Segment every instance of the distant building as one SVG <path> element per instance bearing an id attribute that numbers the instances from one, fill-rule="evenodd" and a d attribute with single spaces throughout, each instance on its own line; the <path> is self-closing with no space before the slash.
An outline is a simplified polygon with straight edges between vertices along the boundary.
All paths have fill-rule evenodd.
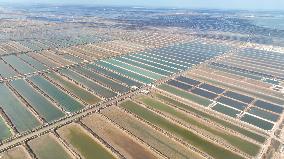
<path id="1" fill-rule="evenodd" d="M 133 91 L 138 89 L 138 87 L 136 86 L 131 86 L 130 89 L 133 90 Z"/>
<path id="2" fill-rule="evenodd" d="M 151 92 L 147 90 L 142 90 L 141 93 L 148 94 Z"/>

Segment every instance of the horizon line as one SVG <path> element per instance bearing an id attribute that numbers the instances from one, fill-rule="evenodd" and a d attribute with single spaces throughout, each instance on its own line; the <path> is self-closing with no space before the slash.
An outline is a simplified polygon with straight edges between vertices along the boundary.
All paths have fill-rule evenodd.
<path id="1" fill-rule="evenodd" d="M 71 3 L 63 4 L 65 3 L 41 2 L 31 2 L 27 3 L 21 2 L 23 3 L 11 2 L 3 2 L 0 6 L 4 6 L 7 5 L 12 6 L 10 5 L 17 6 L 25 6 L 44 5 L 63 6 L 83 6 L 96 7 L 94 6 L 101 7 L 121 7 L 134 8 L 156 9 L 188 9 L 207 10 L 226 10 L 245 11 L 284 11 L 284 9 L 260 9 L 262 8 L 255 9 L 243 8 L 237 7 L 238 8 L 233 8 L 227 7 L 229 8 L 217 7 L 188 7 L 170 6 L 159 6 L 153 5 L 155 6 L 147 5 L 130 5 L 132 4 L 127 5 L 109 4 L 97 4 L 91 3 L 87 4 Z"/>

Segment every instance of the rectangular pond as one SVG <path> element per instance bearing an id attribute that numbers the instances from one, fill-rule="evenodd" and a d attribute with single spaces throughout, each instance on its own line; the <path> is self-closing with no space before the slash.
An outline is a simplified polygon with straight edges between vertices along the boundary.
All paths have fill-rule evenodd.
<path id="1" fill-rule="evenodd" d="M 149 78 L 156 80 L 164 77 L 164 76 L 157 74 L 153 72 L 142 69 L 128 64 L 112 59 L 104 60 L 107 62 L 109 62 L 109 63 L 131 71 L 135 73 L 140 74 Z"/>
<path id="2" fill-rule="evenodd" d="M 25 81 L 21 79 L 19 80 L 15 80 L 10 82 L 10 85 L 27 101 L 43 118 L 48 122 L 50 122 L 58 119 L 64 116 L 65 114 L 60 110 L 50 101 L 45 97 L 38 92 Z"/>
<path id="3" fill-rule="evenodd" d="M 216 111 L 231 117 L 238 117 L 236 116 L 242 112 L 237 110 L 236 110 L 221 104 L 217 104 L 211 108 Z"/>
<path id="4" fill-rule="evenodd" d="M 61 67 L 61 65 L 43 56 L 38 53 L 29 53 L 26 55 L 28 55 L 32 57 L 42 63 L 51 68 Z"/>
<path id="5" fill-rule="evenodd" d="M 138 98 L 138 100 L 142 101 L 144 104 L 159 111 L 160 112 L 170 116 L 175 119 L 181 122 L 181 123 L 185 123 L 189 125 L 190 126 L 195 126 L 202 130 L 202 131 L 211 133 L 215 136 L 219 137 L 238 148 L 240 150 L 244 152 L 254 156 L 259 152 L 260 148 L 260 146 L 258 146 L 241 138 L 236 135 L 231 134 L 222 129 L 217 129 L 216 127 L 212 126 L 208 126 L 208 123 L 200 121 L 184 112 L 178 110 L 169 105 L 165 104 L 162 102 L 152 98 L 144 96 Z"/>
<path id="6" fill-rule="evenodd" d="M 133 56 L 141 58 L 147 60 L 155 62 L 169 67 L 174 68 L 178 70 L 184 70 L 188 68 L 185 66 L 181 66 L 177 64 L 163 60 L 159 58 L 149 56 L 142 54 L 137 54 L 133 55 Z"/>
<path id="7" fill-rule="evenodd" d="M 90 78 L 95 81 L 103 85 L 105 85 L 115 91 L 121 93 L 125 93 L 129 91 L 130 89 L 127 87 L 121 84 L 115 82 L 105 77 L 100 75 L 85 68 L 81 67 L 76 67 L 72 69 L 83 75 Z"/>
<path id="8" fill-rule="evenodd" d="M 167 61 L 169 63 L 175 64 L 178 65 L 179 68 L 183 68 L 184 69 L 188 68 L 192 66 L 192 64 L 188 63 L 183 60 L 179 59 L 176 57 L 174 57 L 170 55 L 163 55 L 155 53 L 145 53 L 142 55 L 148 56 L 154 58 L 156 58 L 160 60 Z"/>
<path id="9" fill-rule="evenodd" d="M 11 133 L 10 129 L 6 123 L 3 117 L 1 115 L 0 117 L 0 141 L 8 138 L 12 135 L 12 131 Z"/>
<path id="10" fill-rule="evenodd" d="M 137 80 L 137 81 L 142 83 L 147 84 L 154 82 L 155 80 L 146 77 L 130 71 L 113 65 L 109 63 L 102 61 L 98 61 L 94 64 L 96 64 L 100 66 L 104 67 L 108 69 L 116 72 L 126 76 L 126 77 L 130 77 L 132 79 Z"/>
<path id="11" fill-rule="evenodd" d="M 76 157 L 72 157 L 71 153 L 63 147 L 63 145 L 59 143 L 60 141 L 54 136 L 50 134 L 48 134 L 39 137 L 28 142 L 28 144 L 37 157 L 41 159 L 52 159 L 50 158 L 57 159 L 73 159 Z"/>
<path id="12" fill-rule="evenodd" d="M 13 148 L 12 148 L 6 151 L 5 151 L 2 153 L 0 155 L 2 158 L 3 159 L 32 159 L 27 150 L 22 146 L 18 146 Z"/>
<path id="13" fill-rule="evenodd" d="M 225 90 L 225 89 L 208 84 L 204 83 L 200 85 L 199 84 L 199 88 L 201 88 L 209 91 L 214 93 L 219 94 L 223 93 Z"/>
<path id="14" fill-rule="evenodd" d="M 19 75 L 18 74 L 17 72 L 13 70 L 10 66 L 4 63 L 5 62 L 0 59 L 0 76 L 4 78 L 9 78 L 15 76 Z"/>
<path id="15" fill-rule="evenodd" d="M 97 94 L 105 98 L 112 98 L 116 96 L 117 94 L 106 88 L 92 81 L 85 78 L 86 77 L 81 76 L 78 74 L 70 70 L 64 69 L 59 71 L 65 76 L 83 85 L 93 91 Z"/>
<path id="16" fill-rule="evenodd" d="M 28 79 L 40 89 L 59 104 L 65 110 L 69 112 L 74 112 L 78 111 L 84 107 L 84 105 L 79 102 L 72 97 L 55 86 L 47 80 L 42 77 L 37 75 L 29 78 Z"/>
<path id="17" fill-rule="evenodd" d="M 148 159 L 154 159 L 159 158 L 157 154 L 142 144 L 134 138 L 124 132 L 124 131 L 112 124 L 104 118 L 98 114 L 92 114 L 92 115 L 83 119 L 83 123 L 87 126 L 94 132 L 101 137 L 105 141 L 121 153 L 124 157 L 128 158 L 143 159 L 147 158 Z M 97 122 L 92 122 L 95 121 Z"/>
<path id="18" fill-rule="evenodd" d="M 273 113 L 262 110 L 256 107 L 252 107 L 248 112 L 249 113 L 255 115 L 264 119 L 266 119 L 273 122 L 276 122 L 280 117 L 279 115 L 273 114 Z"/>
<path id="19" fill-rule="evenodd" d="M 163 84 L 158 87 L 159 88 L 172 94 L 188 100 L 196 103 L 202 106 L 205 106 L 206 107 L 213 103 L 213 102 L 205 98 L 200 97 L 196 95 L 192 94 L 188 92 L 183 91 L 168 85 L 164 84 Z"/>
<path id="20" fill-rule="evenodd" d="M 191 92 L 197 95 L 207 98 L 212 100 L 216 98 L 217 96 L 218 98 L 218 95 L 204 90 L 197 88 L 193 89 L 192 88 Z"/>
<path id="21" fill-rule="evenodd" d="M 166 83 L 170 85 L 181 89 L 187 91 L 193 88 L 192 87 L 192 86 L 186 84 L 175 80 L 170 80 L 166 82 Z"/>
<path id="22" fill-rule="evenodd" d="M 63 66 L 67 65 L 71 65 L 75 63 L 74 62 L 67 60 L 59 55 L 56 54 L 51 51 L 47 51 L 41 54 L 44 54 L 42 55 L 62 65 Z"/>
<path id="23" fill-rule="evenodd" d="M 24 40 L 25 41 L 20 41 L 21 44 L 29 48 L 34 51 L 42 50 L 42 48 L 34 44 L 33 44 L 31 40 L 28 41 Z"/>
<path id="24" fill-rule="evenodd" d="M 105 69 L 94 64 L 89 64 L 85 66 L 87 68 L 91 70 L 106 76 L 120 82 L 125 84 L 130 87 L 133 86 L 141 87 L 142 85 L 142 84 L 136 81 L 130 79 L 121 75 Z"/>
<path id="25" fill-rule="evenodd" d="M 37 127 L 41 125 L 40 121 L 31 113 L 28 109 L 13 93 L 6 85 L 2 84 L 0 84 L 0 105 L 3 110 L 5 113 L 9 118 L 14 125 L 16 129 L 20 132 L 26 131 Z"/>
<path id="26" fill-rule="evenodd" d="M 169 66 L 158 63 L 154 61 L 148 60 L 141 58 L 133 56 L 136 54 L 131 54 L 133 55 L 129 55 L 123 56 L 131 60 L 143 63 L 144 64 L 148 64 L 146 65 L 152 66 L 158 68 L 160 68 L 169 72 L 175 73 L 173 72 L 178 72 L 179 70 L 175 68 L 173 68 Z"/>
<path id="27" fill-rule="evenodd" d="M 26 54 L 21 54 L 17 56 L 19 56 L 19 58 L 20 58 L 28 63 L 38 70 L 40 71 L 47 70 L 48 68 L 48 67 L 38 61 L 31 57 Z"/>
<path id="28" fill-rule="evenodd" d="M 45 75 L 56 83 L 63 87 L 65 89 L 69 91 L 73 94 L 75 95 L 85 102 L 89 104 L 95 104 L 101 101 L 101 99 L 90 92 L 81 87 L 74 83 L 68 80 L 63 78 L 62 76 L 58 75 L 55 73 L 49 73 Z"/>
<path id="29" fill-rule="evenodd" d="M 128 59 L 124 57 L 116 57 L 115 59 L 128 64 L 141 68 L 151 71 L 155 73 L 157 73 L 161 75 L 168 76 L 172 74 L 172 73 L 169 72 L 161 69 L 159 68 L 154 67 L 149 65 L 143 64 L 145 63 L 138 62 Z"/>
<path id="30" fill-rule="evenodd" d="M 221 103 L 235 108 L 240 110 L 244 110 L 247 106 L 247 104 L 242 103 L 226 97 L 221 97 L 216 100 Z"/>
<path id="31" fill-rule="evenodd" d="M 260 108 L 262 108 L 276 113 L 280 113 L 279 114 L 283 112 L 284 108 L 281 106 L 274 104 L 266 102 L 261 100 L 257 100 L 254 104 L 256 106 Z"/>
<path id="32" fill-rule="evenodd" d="M 234 92 L 230 91 L 227 91 L 223 94 L 226 96 L 237 100 L 242 102 L 250 104 L 248 103 L 251 103 L 254 99 L 254 98 L 244 95 Z"/>
<path id="33" fill-rule="evenodd" d="M 120 106 L 133 113 L 143 119 L 146 120 L 152 124 L 159 127 L 164 130 L 173 134 L 180 139 L 189 144 L 190 144 L 213 157 L 220 159 L 228 159 L 226 158 L 235 159 L 241 159 L 242 157 L 227 150 L 203 138 L 189 130 L 160 116 L 145 108 L 131 101 L 126 101 L 122 103 L 121 102 Z"/>
<path id="34" fill-rule="evenodd" d="M 75 63 L 79 63 L 83 62 L 83 60 L 75 56 L 68 54 L 62 54 L 61 56 L 66 59 Z"/>
<path id="35" fill-rule="evenodd" d="M 191 106 L 180 102 L 175 99 L 171 98 L 172 97 L 167 97 L 163 95 L 159 94 L 155 94 L 155 98 L 156 97 L 160 100 L 168 103 L 173 106 L 177 107 L 181 109 L 195 114 L 201 116 L 206 119 L 221 125 L 225 127 L 235 131 L 256 141 L 262 143 L 264 143 L 266 139 L 266 137 L 255 133 L 249 130 L 243 128 L 239 126 L 229 122 L 210 114 L 206 113 L 202 111 L 198 110 Z"/>
<path id="36" fill-rule="evenodd" d="M 16 56 L 15 55 L 11 55 L 9 56 L 3 56 L 2 59 L 4 60 L 14 68 L 20 73 L 23 74 L 27 74 L 32 73 L 37 71 L 37 70 L 33 68 L 33 67 L 26 63 L 22 60 Z"/>
<path id="37" fill-rule="evenodd" d="M 196 86 L 200 84 L 201 82 L 198 81 L 187 77 L 180 76 L 175 79 L 178 80 L 193 86 Z"/>
<path id="38" fill-rule="evenodd" d="M 271 130 L 273 128 L 274 124 L 271 123 L 261 119 L 255 117 L 248 114 L 246 114 L 240 119 L 243 121 L 255 126 L 265 130 Z"/>
<path id="39" fill-rule="evenodd" d="M 117 107 L 110 107 L 112 108 L 102 110 L 102 114 L 106 116 L 114 122 L 134 135 L 149 145 L 156 148 L 157 150 L 161 152 L 166 156 L 170 158 L 187 159 L 189 155 L 197 159 L 201 159 L 201 156 L 197 155 L 197 153 L 196 153 L 179 143 L 172 140 L 162 133 L 150 127 L 133 116 L 128 113 Z M 123 118 L 120 117 L 123 116 Z"/>
<path id="40" fill-rule="evenodd" d="M 115 159 L 114 155 L 104 146 L 95 139 L 85 130 L 80 126 L 76 124 L 71 124 L 73 125 L 68 125 L 58 130 L 59 134 L 67 141 L 69 145 L 76 149 L 76 150 L 80 155 L 81 156 L 86 159 L 92 159 L 96 158 L 101 159 Z"/>

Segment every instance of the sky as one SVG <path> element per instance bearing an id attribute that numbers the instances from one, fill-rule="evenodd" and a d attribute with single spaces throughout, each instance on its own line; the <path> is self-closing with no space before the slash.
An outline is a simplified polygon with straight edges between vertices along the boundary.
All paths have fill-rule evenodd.
<path id="1" fill-rule="evenodd" d="M 83 4 L 106 5 L 113 5 L 127 6 L 162 7 L 168 7 L 191 8 L 198 8 L 231 9 L 238 9 L 261 10 L 284 10 L 284 0 L 0 0 L 0 4 L 5 2 L 6 3 L 26 3 L 24 4 L 38 3 L 73 4 Z"/>

